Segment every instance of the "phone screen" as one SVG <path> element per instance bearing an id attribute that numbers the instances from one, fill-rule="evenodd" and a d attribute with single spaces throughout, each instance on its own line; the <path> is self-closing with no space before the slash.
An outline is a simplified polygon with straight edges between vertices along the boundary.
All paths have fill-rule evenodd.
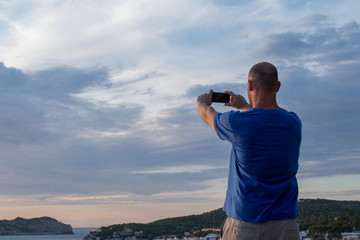
<path id="1" fill-rule="evenodd" d="M 227 93 L 213 92 L 212 97 L 212 102 L 227 103 L 231 102 L 230 101 L 230 95 Z"/>

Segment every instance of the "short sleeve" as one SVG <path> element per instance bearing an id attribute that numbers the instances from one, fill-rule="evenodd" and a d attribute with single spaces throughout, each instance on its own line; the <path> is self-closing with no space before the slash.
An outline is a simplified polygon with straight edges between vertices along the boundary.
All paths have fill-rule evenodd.
<path id="1" fill-rule="evenodd" d="M 220 139 L 225 140 L 231 140 L 233 135 L 233 131 L 230 123 L 230 119 L 233 112 L 234 111 L 229 111 L 231 112 L 219 113 L 215 116 L 214 123 L 214 125 L 216 132 Z"/>

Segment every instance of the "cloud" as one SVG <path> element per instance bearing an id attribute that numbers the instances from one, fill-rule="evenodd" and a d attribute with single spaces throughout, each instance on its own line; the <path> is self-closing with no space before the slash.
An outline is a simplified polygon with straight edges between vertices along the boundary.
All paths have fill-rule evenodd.
<path id="1" fill-rule="evenodd" d="M 86 118 L 88 113 L 95 110 L 95 116 L 102 115 L 107 127 L 105 128 L 111 128 L 116 125 L 110 121 L 111 115 L 104 110 L 97 110 L 90 104 L 83 102 L 71 95 L 80 92 L 90 86 L 107 83 L 108 79 L 107 72 L 105 69 L 82 70 L 68 67 L 55 68 L 28 74 L 14 68 L 7 68 L 2 64 L 0 71 L 1 76 L 0 83 L 2 87 L 1 101 L 7 106 L 1 110 L 2 136 L 5 141 L 10 140 L 16 142 L 34 142 L 43 140 L 46 141 L 53 135 L 57 138 L 61 135 L 66 135 L 64 131 L 60 131 L 61 127 L 67 131 L 80 130 L 81 126 L 81 122 L 91 121 L 94 127 L 100 127 L 101 124 L 97 123 L 101 119 Z M 120 111 L 121 107 L 113 110 L 113 114 Z"/>
<path id="2" fill-rule="evenodd" d="M 26 75 L 22 72 L 19 70 L 15 68 L 7 68 L 4 64 L 0 62 L 0 78 L 1 90 L 5 90 L 6 88 L 10 88 L 18 85 L 22 85 L 25 83 L 26 79 Z"/>
<path id="3" fill-rule="evenodd" d="M 301 198 L 324 198 L 337 199 L 343 197 L 347 198 L 345 199 L 350 199 L 354 196 L 358 196 L 360 195 L 360 191 L 357 189 L 353 189 L 355 190 L 334 191 L 329 191 L 325 192 L 321 191 L 319 192 L 301 192 Z"/>
<path id="4" fill-rule="evenodd" d="M 148 81 L 152 77 L 159 74 L 149 74 L 139 78 L 133 82 L 110 82 L 106 68 L 83 69 L 67 67 L 52 68 L 25 74 L 16 68 L 7 68 L 3 65 L 3 81 L 8 87 L 8 92 L 2 96 L 3 102 L 11 103 L 4 109 L 1 119 L 3 133 L 1 146 L 3 167 L 1 178 L 5 184 L 0 185 L 0 191 L 4 194 L 85 194 L 115 191 L 121 193 L 152 194 L 167 191 L 191 191 L 208 187 L 205 181 L 226 176 L 226 161 L 219 161 L 224 151 L 221 144 L 211 149 L 212 157 L 207 157 L 209 143 L 217 138 L 208 131 L 197 130 L 202 123 L 198 118 L 195 102 L 190 106 L 181 106 L 159 110 L 150 123 L 146 119 L 143 115 L 145 107 L 139 104 L 95 104 L 82 97 L 82 93 L 98 88 L 108 92 L 113 88 L 126 88 L 130 85 Z M 207 165 L 202 171 L 159 172 L 155 170 L 161 167 L 193 169 L 200 165 Z M 20 79 L 16 85 L 8 84 L 10 78 Z M 148 172 L 157 173 L 150 176 Z"/>
<path id="5" fill-rule="evenodd" d="M 120 105 L 116 107 L 99 109 L 94 105 L 71 95 L 80 92 L 90 86 L 107 84 L 108 80 L 106 70 L 102 69 L 83 70 L 66 67 L 26 74 L 19 70 L 2 66 L 0 83 L 7 88 L 1 96 L 1 100 L 6 107 L 2 108 L 0 120 L 1 126 L 1 139 L 2 163 L 4 167 L 2 176 L 7 184 L 3 184 L 2 191 L 7 192 L 22 192 L 63 191 L 77 178 L 87 175 L 80 172 L 87 167 L 81 164 L 92 165 L 91 161 L 100 161 L 103 157 L 107 158 L 105 150 L 101 150 L 101 143 L 106 150 L 106 142 L 100 139 L 115 137 L 125 142 L 124 136 L 137 117 L 142 111 L 142 107 Z M 77 169 L 77 173 L 71 170 L 71 166 Z M 64 176 L 73 178 L 63 180 Z M 29 184 L 33 186 L 29 189 Z M 95 170 L 96 166 L 91 169 Z"/>
<path id="6" fill-rule="evenodd" d="M 209 166 L 184 166 L 178 167 L 174 166 L 174 167 L 165 168 L 155 169 L 157 170 L 139 171 L 133 171 L 133 173 L 140 174 L 150 174 L 169 173 L 180 173 L 184 172 L 193 173 L 198 173 L 206 170 L 217 169 L 218 169 L 217 167 Z"/>
<path id="7" fill-rule="evenodd" d="M 266 57 L 274 58 L 278 57 L 287 58 L 287 56 L 291 56 L 294 58 L 299 57 L 306 52 L 309 47 L 305 40 L 304 41 L 299 33 L 295 33 L 289 32 L 290 33 L 277 34 L 266 36 L 265 43 L 259 51 L 255 55 L 255 57 L 268 56 Z"/>
<path id="8" fill-rule="evenodd" d="M 109 78 L 107 69 L 98 68 L 94 69 L 79 69 L 68 67 L 55 67 L 57 68 L 52 68 L 35 72 L 31 76 L 29 83 L 31 87 L 39 91 L 44 91 L 40 93 L 46 94 L 46 92 L 50 93 L 51 97 L 46 98 L 54 98 L 59 95 L 65 95 L 71 97 L 70 94 L 74 94 L 78 93 L 82 91 L 88 87 L 93 86 L 99 84 L 105 84 Z"/>
<path id="9" fill-rule="evenodd" d="M 310 21 L 312 24 L 311 28 L 306 28 L 305 31 L 299 32 L 289 32 L 276 34 L 272 34 L 266 37 L 264 42 L 260 49 L 254 53 L 256 57 L 266 56 L 273 59 L 278 58 L 280 60 L 287 61 L 288 63 L 303 64 L 307 64 L 308 69 L 316 71 L 316 64 L 320 64 L 324 68 L 326 68 L 328 64 L 341 63 L 346 63 L 359 60 L 359 51 L 360 25 L 355 21 L 349 22 L 339 27 L 337 27 L 330 23 L 322 25 L 314 23 L 315 21 L 323 23 L 322 19 L 326 18 L 322 15 L 320 21 L 318 15 L 303 19 L 306 21 Z"/>
<path id="10" fill-rule="evenodd" d="M 312 29 L 310 28 L 317 27 L 322 27 L 323 25 L 326 26 L 329 24 L 330 20 L 328 16 L 316 13 L 307 16 L 301 19 L 300 18 L 301 25 L 304 25 L 302 26 Z"/>

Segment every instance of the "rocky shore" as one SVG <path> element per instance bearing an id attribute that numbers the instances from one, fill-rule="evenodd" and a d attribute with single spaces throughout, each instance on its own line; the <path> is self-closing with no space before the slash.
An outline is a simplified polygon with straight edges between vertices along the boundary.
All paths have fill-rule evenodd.
<path id="1" fill-rule="evenodd" d="M 25 219 L 19 217 L 13 220 L 0 220 L 0 235 L 45 235 L 68 234 L 74 234 L 71 225 L 61 223 L 55 219 L 48 217 L 44 217 L 29 219 Z"/>

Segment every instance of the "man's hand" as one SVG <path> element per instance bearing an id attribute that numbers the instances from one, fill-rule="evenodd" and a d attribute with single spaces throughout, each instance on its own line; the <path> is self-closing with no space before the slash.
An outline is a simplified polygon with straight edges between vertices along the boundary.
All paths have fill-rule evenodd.
<path id="1" fill-rule="evenodd" d="M 212 98 L 213 90 L 210 90 L 209 93 L 206 93 L 201 95 L 197 97 L 197 102 L 198 106 L 201 104 L 205 104 L 209 106 L 211 106 L 212 102 Z"/>
<path id="2" fill-rule="evenodd" d="M 217 113 L 214 108 L 211 107 L 212 102 L 212 98 L 213 90 L 210 90 L 209 93 L 203 94 L 197 97 L 197 99 L 198 111 L 200 116 L 203 120 L 204 121 L 211 126 L 212 129 L 216 132 L 214 125 L 214 120 Z"/>
<path id="3" fill-rule="evenodd" d="M 228 106 L 238 109 L 240 109 L 246 111 L 247 111 L 251 109 L 251 106 L 242 95 L 237 95 L 230 91 L 225 91 L 226 94 L 227 92 L 230 96 L 230 102 L 223 105 Z"/>

